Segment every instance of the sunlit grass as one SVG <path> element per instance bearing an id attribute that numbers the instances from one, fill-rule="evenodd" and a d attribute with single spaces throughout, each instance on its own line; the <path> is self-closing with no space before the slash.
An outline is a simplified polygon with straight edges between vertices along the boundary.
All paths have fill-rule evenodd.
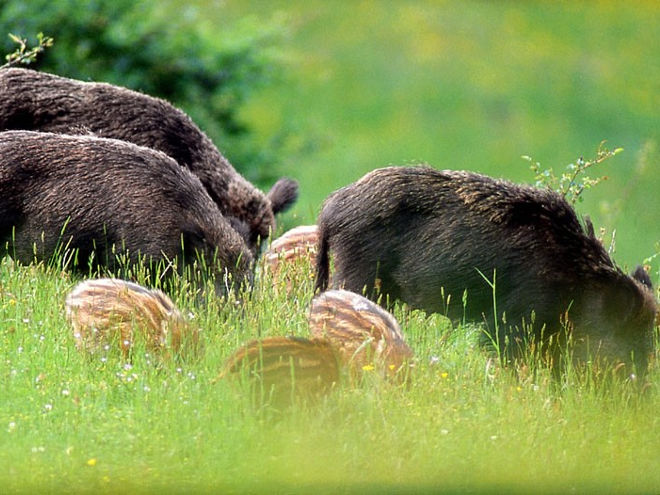
<path id="1" fill-rule="evenodd" d="M 312 289 L 306 266 L 292 267 L 298 282 L 288 291 L 286 282 L 262 272 L 252 293 L 244 295 L 242 304 L 212 299 L 199 305 L 182 290 L 171 295 L 202 329 L 203 354 L 194 360 L 161 360 L 137 346 L 129 363 L 113 350 L 90 357 L 78 352 L 64 314 L 63 301 L 76 279 L 42 267 L 17 267 L 5 259 L 0 266 L 0 357 L 2 382 L 0 396 L 0 481 L 6 493 L 39 490 L 102 491 L 213 490 L 310 492 L 405 490 L 551 492 L 569 489 L 626 493 L 652 491 L 660 485 L 656 466 L 660 456 L 657 364 L 650 373 L 651 390 L 641 399 L 620 383 L 603 388 L 578 383 L 569 376 L 558 384 L 542 366 L 536 366 L 536 373 L 503 369 L 479 343 L 478 326 L 453 328 L 444 317 L 397 309 L 395 313 L 417 360 L 409 386 L 390 384 L 365 370 L 366 378 L 354 387 L 342 384 L 320 402 L 283 409 L 253 404 L 240 383 L 216 379 L 226 358 L 248 339 L 271 335 L 306 335 L 306 316 Z"/>

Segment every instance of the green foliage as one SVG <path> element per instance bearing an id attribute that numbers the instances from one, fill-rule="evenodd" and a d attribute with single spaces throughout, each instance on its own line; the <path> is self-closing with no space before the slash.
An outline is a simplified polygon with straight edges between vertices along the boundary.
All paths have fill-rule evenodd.
<path id="1" fill-rule="evenodd" d="M 240 118 L 240 110 L 253 91 L 282 76 L 280 56 L 276 46 L 284 33 L 279 21 L 261 22 L 249 18 L 231 24 L 213 25 L 206 20 L 204 11 L 177 3 L 169 4 L 153 0 L 98 0 L 91 2 L 84 0 L 6 0 L 0 4 L 0 33 L 47 33 L 56 40 L 57 46 L 41 56 L 36 65 L 39 69 L 72 78 L 110 82 L 164 98 L 186 111 L 211 138 L 232 163 L 250 179 L 270 181 L 277 172 L 272 170 L 278 150 L 274 144 L 269 147 L 256 143 L 250 129 Z M 0 49 L 8 52 L 13 49 L 9 43 L 0 44 Z"/>
<path id="2" fill-rule="evenodd" d="M 531 157 L 524 155 L 523 159 L 530 162 L 530 168 L 534 174 L 537 187 L 546 187 L 554 190 L 562 195 L 572 204 L 583 201 L 582 193 L 598 184 L 602 181 L 608 178 L 604 176 L 593 178 L 583 174 L 590 168 L 599 164 L 621 152 L 624 148 L 617 148 L 611 151 L 604 147 L 605 141 L 602 141 L 599 146 L 595 157 L 586 161 L 582 156 L 566 167 L 566 171 L 557 177 L 552 168 L 542 170 L 539 162 L 534 161 Z"/>
<path id="3" fill-rule="evenodd" d="M 0 69 L 20 65 L 28 65 L 36 61 L 38 55 L 44 52 L 45 49 L 51 47 L 53 44 L 53 39 L 40 33 L 37 36 L 37 46 L 29 48 L 27 40 L 10 33 L 9 38 L 19 46 L 12 52 L 6 55 L 5 58 L 7 62 L 4 65 L 0 66 Z"/>

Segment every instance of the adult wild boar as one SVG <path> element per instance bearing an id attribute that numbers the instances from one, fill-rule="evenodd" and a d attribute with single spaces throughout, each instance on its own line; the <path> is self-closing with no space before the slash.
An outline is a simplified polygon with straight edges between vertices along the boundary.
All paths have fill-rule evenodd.
<path id="1" fill-rule="evenodd" d="M 335 272 L 332 285 L 373 297 L 382 296 L 404 301 L 412 307 L 446 314 L 452 319 L 486 323 L 488 335 L 506 357 L 517 357 L 532 335 L 537 342 L 568 329 L 574 342 L 576 356 L 591 354 L 630 363 L 632 354 L 638 372 L 646 368 L 648 356 L 653 349 L 652 328 L 656 303 L 639 270 L 633 278 L 618 269 L 595 236 L 589 221 L 586 232 L 572 207 L 557 193 L 461 171 L 438 171 L 428 167 L 385 167 L 371 172 L 358 181 L 333 193 L 325 202 L 319 217 L 319 253 L 317 259 L 317 290 L 326 290 L 329 280 L 329 251 L 334 255 Z"/>
<path id="2" fill-rule="evenodd" d="M 297 183 L 289 179 L 280 179 L 266 196 L 238 173 L 210 140 L 189 117 L 166 101 L 110 84 L 78 81 L 28 69 L 10 68 L 0 70 L 0 130 L 35 130 L 59 133 L 80 133 L 81 129 L 102 137 L 117 139 L 162 151 L 198 177 L 211 197 L 238 232 L 243 235 L 253 254 L 257 253 L 259 241 L 266 239 L 275 228 L 275 214 L 288 208 L 297 199 Z"/>
<path id="3" fill-rule="evenodd" d="M 179 263 L 190 264 L 202 255 L 215 271 L 217 283 L 223 285 L 225 272 L 230 272 L 235 283 L 251 278 L 252 257 L 244 241 L 223 216 L 196 177 L 162 152 L 121 141 L 89 136 L 77 136 L 25 131 L 8 131 L 0 134 L 0 256 L 8 254 L 17 261 L 29 263 L 33 260 L 47 260 L 61 250 L 77 250 L 77 265 L 80 270 L 87 270 L 89 264 L 115 268 L 119 255 L 134 263 L 139 257 L 154 261 L 178 258 Z"/>

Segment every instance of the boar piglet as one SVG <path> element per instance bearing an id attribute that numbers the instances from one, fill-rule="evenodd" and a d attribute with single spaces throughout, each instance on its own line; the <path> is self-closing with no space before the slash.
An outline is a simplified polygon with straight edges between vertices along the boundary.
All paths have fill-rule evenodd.
<path id="1" fill-rule="evenodd" d="M 266 196 L 239 174 L 211 141 L 187 115 L 164 100 L 114 85 L 74 80 L 46 73 L 20 68 L 0 69 L 0 130 L 30 130 L 72 134 L 83 129 L 101 137 L 117 139 L 162 151 L 198 177 L 213 200 L 239 233 L 243 234 L 253 255 L 257 255 L 259 243 L 265 240 L 275 229 L 275 214 L 287 209 L 297 198 L 297 183 L 290 179 L 280 179 Z"/>
<path id="2" fill-rule="evenodd" d="M 487 335 L 505 357 L 516 358 L 528 347 L 531 336 L 538 343 L 567 332 L 575 345 L 575 354 L 635 365 L 638 373 L 644 370 L 653 348 L 652 328 L 656 303 L 639 269 L 632 278 L 616 267 L 588 224 L 585 230 L 573 209 L 562 196 L 550 190 L 515 184 L 470 172 L 437 170 L 423 166 L 412 167 L 390 167 L 373 171 L 356 182 L 333 193 L 325 202 L 318 219 L 319 235 L 316 289 L 325 290 L 329 283 L 329 252 L 333 255 L 335 270 L 331 285 L 387 301 L 402 300 L 411 307 L 445 314 L 454 320 L 485 323 Z"/>
<path id="3" fill-rule="evenodd" d="M 8 254 L 17 261 L 28 263 L 34 260 L 48 260 L 62 248 L 77 253 L 77 268 L 85 272 L 90 264 L 115 268 L 120 255 L 131 263 L 142 257 L 152 261 L 179 259 L 179 266 L 193 263 L 201 256 L 210 264 L 219 288 L 225 283 L 227 271 L 233 282 L 244 283 L 251 279 L 252 256 L 244 241 L 228 223 L 196 177 L 162 152 L 120 141 L 89 136 L 77 136 L 25 131 L 0 132 L 0 255 Z"/>

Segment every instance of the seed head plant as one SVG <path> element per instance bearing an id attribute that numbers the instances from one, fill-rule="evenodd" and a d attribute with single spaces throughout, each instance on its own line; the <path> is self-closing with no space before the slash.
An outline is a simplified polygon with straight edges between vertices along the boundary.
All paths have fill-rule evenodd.
<path id="1" fill-rule="evenodd" d="M 604 176 L 595 178 L 585 175 L 586 170 L 599 164 L 623 151 L 623 148 L 617 148 L 610 150 L 604 146 L 607 141 L 602 141 L 599 145 L 595 157 L 586 160 L 580 156 L 574 163 L 570 163 L 566 168 L 566 171 L 557 176 L 552 168 L 542 170 L 539 162 L 535 161 L 529 156 L 523 154 L 522 158 L 530 163 L 530 168 L 534 174 L 537 187 L 547 187 L 561 194 L 568 201 L 572 204 L 583 201 L 582 193 L 608 178 Z"/>
<path id="2" fill-rule="evenodd" d="M 5 56 L 6 63 L 0 67 L 0 69 L 4 68 L 13 67 L 20 65 L 28 65 L 36 61 L 37 57 L 47 49 L 52 46 L 54 42 L 53 38 L 46 36 L 40 32 L 37 36 L 37 45 L 30 48 L 27 39 L 21 37 L 11 33 L 8 34 L 9 38 L 19 46 L 12 52 L 6 55 Z"/>

